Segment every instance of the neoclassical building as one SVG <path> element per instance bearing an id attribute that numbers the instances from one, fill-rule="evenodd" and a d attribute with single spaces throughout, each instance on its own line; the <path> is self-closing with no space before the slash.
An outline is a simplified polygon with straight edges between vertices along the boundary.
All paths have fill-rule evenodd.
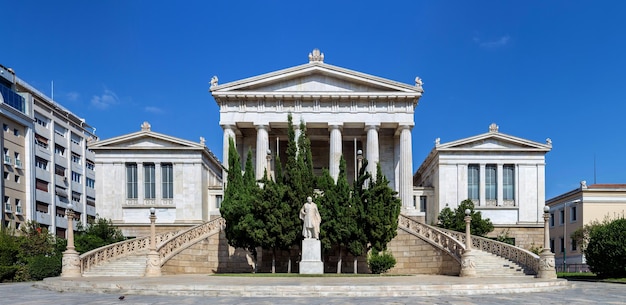
<path id="1" fill-rule="evenodd" d="M 99 204 L 97 210 L 99 217 L 109 219 L 122 230 L 125 236 L 143 236 L 148 235 L 149 209 L 155 207 L 159 231 L 172 231 L 203 223 L 211 219 L 212 215 L 219 215 L 219 206 L 222 196 L 222 168 L 218 160 L 205 145 L 203 137 L 198 143 L 173 137 L 152 131 L 149 123 L 143 122 L 140 131 L 100 141 L 91 142 L 88 147 L 95 152 L 96 178 L 98 184 L 96 195 Z"/>
<path id="2" fill-rule="evenodd" d="M 227 166 L 229 138 L 234 139 L 241 157 L 251 149 L 256 167 L 256 176 L 260 178 L 266 168 L 271 173 L 274 169 L 273 160 L 268 164 L 268 155 L 285 155 L 287 143 L 287 116 L 291 112 L 295 126 L 304 121 L 311 143 L 315 170 L 318 174 L 326 167 L 335 179 L 338 177 L 340 156 L 344 155 L 347 165 L 348 182 L 354 179 L 358 152 L 362 151 L 369 162 L 369 171 L 375 173 L 376 163 L 380 162 L 383 171 L 402 200 L 404 214 L 415 214 L 413 200 L 411 131 L 414 125 L 414 111 L 423 92 L 421 79 L 415 78 L 415 84 L 410 85 L 331 65 L 324 62 L 324 54 L 316 49 L 309 55 L 309 63 L 265 74 L 219 85 L 217 76 L 212 78 L 210 90 L 220 109 L 220 124 L 223 129 L 223 164 Z M 296 129 L 296 137 L 300 131 Z"/>
<path id="3" fill-rule="evenodd" d="M 454 210 L 464 199 L 471 199 L 477 211 L 491 220 L 495 228 L 488 236 L 506 235 L 516 239 L 516 245 L 528 248 L 533 244 L 541 247 L 543 235 L 543 208 L 545 204 L 545 154 L 551 150 L 552 146 L 551 140 L 547 138 L 546 143 L 539 143 L 499 132 L 499 127 L 494 123 L 489 126 L 488 132 L 467 138 L 444 143 L 437 139 L 434 147 L 414 175 L 416 199 L 423 193 L 432 194 L 420 205 L 425 214 L 425 222 L 436 225 L 439 212 L 447 206 Z"/>

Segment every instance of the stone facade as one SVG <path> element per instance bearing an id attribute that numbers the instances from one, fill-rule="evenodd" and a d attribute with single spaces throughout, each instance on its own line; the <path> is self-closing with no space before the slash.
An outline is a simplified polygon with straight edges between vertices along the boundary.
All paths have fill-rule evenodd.
<path id="1" fill-rule="evenodd" d="M 392 253 L 397 262 L 396 266 L 388 272 L 391 274 L 429 274 L 452 275 L 459 275 L 460 271 L 460 263 L 458 262 L 448 254 L 417 237 L 402 230 L 398 230 L 398 234 L 388 245 L 388 251 Z"/>

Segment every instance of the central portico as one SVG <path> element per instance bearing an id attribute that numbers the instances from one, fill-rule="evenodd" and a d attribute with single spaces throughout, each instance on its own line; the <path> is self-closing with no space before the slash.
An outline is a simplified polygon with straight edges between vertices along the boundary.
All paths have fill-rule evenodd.
<path id="1" fill-rule="evenodd" d="M 402 200 L 404 213 L 410 213 L 413 208 L 412 163 L 411 131 L 414 125 L 414 111 L 423 92 L 421 79 L 415 78 L 415 85 L 410 85 L 354 71 L 324 63 L 324 54 L 316 49 L 309 56 L 309 63 L 249 78 L 220 85 L 217 77 L 212 77 L 210 90 L 220 108 L 220 124 L 223 129 L 223 164 L 227 167 L 229 138 L 233 139 L 243 161 L 250 149 L 256 166 L 256 177 L 261 179 L 266 169 L 272 175 L 277 154 L 285 162 L 287 142 L 287 117 L 290 112 L 293 117 L 294 127 L 298 128 L 300 123 L 304 121 L 311 143 L 314 171 L 320 175 L 323 168 L 327 168 L 333 178 L 337 179 L 341 154 L 346 159 L 348 181 L 354 180 L 357 164 L 357 151 L 363 151 L 363 155 L 369 162 L 368 169 L 372 174 L 376 174 L 376 164 L 380 162 L 383 171 Z M 296 128 L 296 138 L 301 131 Z"/>

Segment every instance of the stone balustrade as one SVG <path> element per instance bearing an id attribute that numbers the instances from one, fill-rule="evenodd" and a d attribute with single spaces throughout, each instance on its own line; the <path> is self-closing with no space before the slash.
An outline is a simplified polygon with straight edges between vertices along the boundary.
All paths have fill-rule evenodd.
<path id="1" fill-rule="evenodd" d="M 218 233 L 225 228 L 226 222 L 224 218 L 220 217 L 208 222 L 177 233 L 176 235 L 172 236 L 157 246 L 157 251 L 159 254 L 161 266 L 178 253 L 201 240 Z"/>
<path id="2" fill-rule="evenodd" d="M 426 241 L 434 246 L 447 252 L 457 261 L 461 264 L 461 258 L 465 248 L 464 244 L 458 239 L 442 231 L 438 228 L 419 222 L 400 214 L 398 228 L 406 231 L 417 236 L 421 237 Z"/>

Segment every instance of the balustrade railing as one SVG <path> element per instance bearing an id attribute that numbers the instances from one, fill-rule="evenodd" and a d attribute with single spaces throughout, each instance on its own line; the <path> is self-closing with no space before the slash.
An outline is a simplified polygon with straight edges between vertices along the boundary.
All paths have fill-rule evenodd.
<path id="1" fill-rule="evenodd" d="M 524 270 L 526 274 L 537 274 L 539 270 L 539 263 L 540 257 L 537 255 L 525 249 L 509 244 L 486 238 L 472 235 L 471 239 L 472 248 L 486 252 L 508 259 L 521 266 Z M 438 229 L 464 244 L 466 239 L 465 237 L 465 233 L 439 228 Z"/>
<path id="2" fill-rule="evenodd" d="M 80 255 L 81 273 L 89 270 L 93 267 L 104 262 L 130 255 L 136 254 L 140 252 L 149 250 L 150 244 L 150 236 L 147 236 L 130 239 L 99 248 L 90 251 Z M 180 232 L 178 231 L 156 234 L 156 242 L 157 246 L 170 239 Z"/>
<path id="3" fill-rule="evenodd" d="M 221 230 L 225 228 L 226 223 L 224 218 L 220 217 L 205 223 L 177 233 L 176 235 L 169 238 L 162 243 L 157 247 L 157 251 L 161 260 L 161 265 L 165 264 L 167 261 L 181 251 L 194 244 L 198 241 L 220 232 Z"/>
<path id="4" fill-rule="evenodd" d="M 422 237 L 431 244 L 447 252 L 456 260 L 460 263 L 461 261 L 461 257 L 465 249 L 465 247 L 463 243 L 442 231 L 436 228 L 414 220 L 400 214 L 399 219 L 399 223 L 398 227 L 408 232 Z"/>

